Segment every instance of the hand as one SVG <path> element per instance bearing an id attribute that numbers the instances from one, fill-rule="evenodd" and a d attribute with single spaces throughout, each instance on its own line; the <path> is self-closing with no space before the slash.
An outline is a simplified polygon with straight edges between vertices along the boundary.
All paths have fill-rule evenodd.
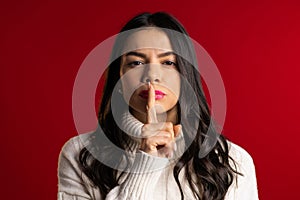
<path id="1" fill-rule="evenodd" d="M 141 142 L 140 150 L 141 150 L 151 155 L 170 158 L 173 156 L 173 152 L 176 150 L 176 146 L 175 139 L 180 133 L 181 125 L 174 125 L 170 122 L 158 122 L 155 107 L 155 91 L 152 85 L 149 82 L 149 92 L 147 106 L 147 122 L 142 128 L 142 136 L 143 138 Z"/>

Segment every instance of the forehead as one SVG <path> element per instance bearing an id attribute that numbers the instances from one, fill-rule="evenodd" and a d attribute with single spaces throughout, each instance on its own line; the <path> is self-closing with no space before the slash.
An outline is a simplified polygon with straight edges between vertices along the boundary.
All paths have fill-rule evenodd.
<path id="1" fill-rule="evenodd" d="M 159 49 L 167 51 L 171 51 L 173 50 L 169 39 L 166 33 L 161 30 L 157 28 L 146 28 L 133 33 L 126 39 L 123 51 L 124 53 L 127 52 L 133 51 L 139 49 L 146 49 L 144 48 L 151 49 Z"/>

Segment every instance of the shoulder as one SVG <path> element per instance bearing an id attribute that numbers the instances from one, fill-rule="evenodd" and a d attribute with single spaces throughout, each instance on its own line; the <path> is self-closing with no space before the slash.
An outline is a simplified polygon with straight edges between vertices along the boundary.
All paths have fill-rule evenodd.
<path id="1" fill-rule="evenodd" d="M 63 146 L 60 152 L 59 156 L 58 165 L 58 169 L 59 175 L 62 175 L 62 173 L 69 172 L 72 170 L 78 171 L 80 170 L 79 157 L 81 151 L 86 145 L 87 138 L 90 138 L 91 134 L 92 133 L 87 133 L 70 138 Z"/>
<path id="2" fill-rule="evenodd" d="M 75 136 L 71 138 L 66 141 L 61 150 L 61 155 L 64 154 L 62 155 L 67 155 L 77 153 L 80 148 L 81 145 L 79 136 Z"/>
<path id="3" fill-rule="evenodd" d="M 91 133 L 73 137 L 66 142 L 63 146 L 60 153 L 59 157 L 58 168 L 58 191 L 59 199 L 73 199 L 81 197 L 80 199 L 98 199 L 96 198 L 91 198 L 98 195 L 97 192 L 90 181 L 81 170 L 82 168 L 79 160 L 79 156 L 80 152 L 85 146 L 85 139 L 90 137 Z"/>
<path id="4" fill-rule="evenodd" d="M 232 142 L 228 141 L 229 155 L 237 164 L 242 165 L 249 164 L 253 164 L 253 158 L 251 156 L 245 149 L 238 145 Z"/>
<path id="5" fill-rule="evenodd" d="M 69 158 L 73 157 L 73 158 L 78 156 L 81 150 L 86 146 L 86 142 L 92 135 L 92 133 L 85 133 L 87 134 L 83 134 L 76 136 L 75 136 L 69 139 L 63 146 L 60 153 L 60 156 L 64 156 Z"/>
<path id="6" fill-rule="evenodd" d="M 258 194 L 256 177 L 256 173 L 255 166 L 253 160 L 251 156 L 245 149 L 238 145 L 231 142 L 228 142 L 229 152 L 229 156 L 231 157 L 230 164 L 233 168 L 241 174 L 236 177 L 237 179 L 233 183 L 230 188 L 228 192 L 228 196 L 235 195 L 235 198 L 226 198 L 229 199 L 258 199 Z"/>
<path id="7" fill-rule="evenodd" d="M 229 155 L 231 158 L 232 159 L 230 163 L 232 167 L 245 176 L 251 176 L 255 174 L 255 169 L 254 162 L 252 157 L 245 149 L 238 145 L 232 142 L 228 142 L 229 154 Z"/>

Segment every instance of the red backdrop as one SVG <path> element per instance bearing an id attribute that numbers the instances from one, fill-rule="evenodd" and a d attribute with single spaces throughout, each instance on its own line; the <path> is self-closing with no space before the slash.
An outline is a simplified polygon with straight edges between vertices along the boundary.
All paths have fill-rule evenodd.
<path id="1" fill-rule="evenodd" d="M 299 35 L 300 3 L 296 1 L 286 1 L 279 3 L 272 1 L 211 1 L 187 0 L 183 1 L 159 0 L 131 0 L 103 2 L 99 1 L 0 1 L 1 23 L 0 39 L 1 95 L 1 155 L 1 199 L 13 199 L 48 200 L 56 198 L 57 186 L 57 162 L 59 151 L 66 140 L 77 134 L 72 117 L 72 89 L 76 74 L 83 60 L 93 48 L 108 37 L 116 33 L 126 21 L 138 12 L 163 10 L 172 13 L 182 22 L 192 37 L 198 41 L 209 53 L 217 65 L 223 78 L 227 94 L 227 113 L 224 134 L 243 147 L 253 156 L 256 166 L 260 198 L 268 200 L 285 199 L 297 199 L 300 174 L 298 167 L 300 163 L 299 138 L 300 129 L 298 125 L 300 117 L 299 106 L 300 96 L 298 83 L 300 71 L 299 61 L 300 43 Z"/>

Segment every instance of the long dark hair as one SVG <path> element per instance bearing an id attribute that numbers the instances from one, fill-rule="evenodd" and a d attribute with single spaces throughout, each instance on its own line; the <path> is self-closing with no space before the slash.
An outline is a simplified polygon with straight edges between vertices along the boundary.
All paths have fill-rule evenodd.
<path id="1" fill-rule="evenodd" d="M 197 99 L 197 103 L 189 101 L 189 94 L 185 93 L 184 85 L 181 86 L 181 92 L 180 96 L 181 102 L 178 115 L 180 115 L 180 123 L 182 124 L 185 141 L 190 144 L 183 154 L 177 161 L 173 170 L 173 175 L 180 190 L 182 199 L 184 199 L 183 191 L 178 177 L 181 170 L 185 167 L 185 176 L 196 199 L 207 200 L 223 200 L 236 175 L 239 174 L 229 163 L 232 159 L 229 155 L 227 140 L 214 129 L 208 105 L 201 85 L 199 72 L 197 70 L 197 62 L 188 62 L 186 58 L 195 61 L 195 53 L 190 39 L 186 37 L 179 39 L 172 36 L 172 32 L 165 32 L 169 37 L 172 46 L 175 51 L 183 54 L 177 57 L 177 67 L 179 72 L 188 82 L 193 89 Z M 119 148 L 130 151 L 130 142 L 131 138 L 118 127 L 112 113 L 111 100 L 113 90 L 120 78 L 120 69 L 121 59 L 119 54 L 125 39 L 121 37 L 117 37 L 112 54 L 112 61 L 108 68 L 108 72 L 98 115 L 99 125 L 108 139 Z M 97 159 L 93 155 L 87 148 L 82 148 L 79 159 L 84 173 L 100 190 L 101 196 L 105 197 L 111 190 L 119 184 L 119 180 L 123 173 L 119 173 L 117 170 L 102 163 Z M 158 12 L 153 14 L 147 13 L 140 14 L 128 22 L 122 29 L 120 33 L 130 30 L 145 27 L 155 27 L 172 30 L 188 37 L 188 34 L 180 23 L 172 16 L 163 12 Z M 212 135 L 218 138 L 216 144 L 211 148 L 208 143 L 203 142 L 208 135 L 208 131 L 213 132 Z M 109 146 L 95 137 L 94 144 L 100 146 L 106 152 L 99 152 L 108 155 Z M 199 153 L 201 149 L 212 149 L 203 157 L 199 157 Z"/>

